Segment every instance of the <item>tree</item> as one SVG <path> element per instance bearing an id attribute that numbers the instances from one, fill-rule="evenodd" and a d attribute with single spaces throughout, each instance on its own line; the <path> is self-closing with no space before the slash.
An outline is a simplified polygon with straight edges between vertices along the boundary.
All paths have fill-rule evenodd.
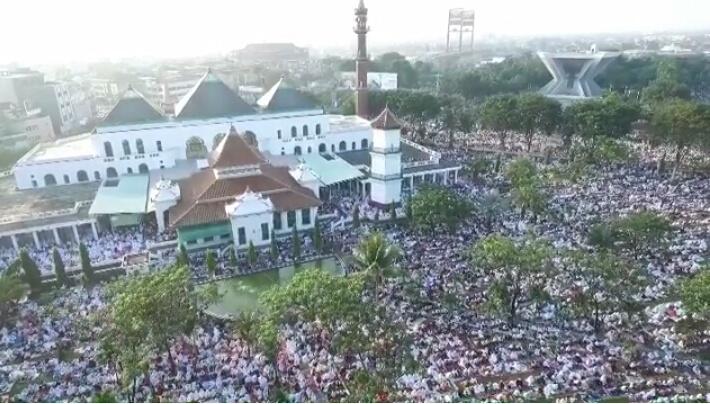
<path id="1" fill-rule="evenodd" d="M 658 214 L 651 212 L 639 212 L 612 221 L 611 224 L 616 240 L 626 247 L 632 250 L 637 254 L 641 249 L 653 247 L 658 244 L 672 228 L 670 222 L 664 217 Z"/>
<path id="2" fill-rule="evenodd" d="M 590 227 L 587 238 L 587 243 L 601 249 L 610 249 L 614 248 L 617 238 L 614 230 L 609 223 L 599 223 Z"/>
<path id="3" fill-rule="evenodd" d="M 65 270 L 65 266 L 63 262 L 60 254 L 57 248 L 54 248 L 52 253 L 53 257 L 53 263 L 56 279 L 57 285 L 61 287 L 62 286 L 69 286 L 69 281 Z"/>
<path id="4" fill-rule="evenodd" d="M 550 134 L 557 128 L 561 121 L 562 115 L 561 105 L 556 101 L 537 93 L 526 93 L 518 96 L 516 104 L 517 108 L 516 115 L 520 118 L 519 127 L 525 136 L 527 145 L 527 151 L 530 152 L 534 134 L 539 133 Z"/>
<path id="5" fill-rule="evenodd" d="M 622 97 L 615 93 L 611 93 L 602 98 L 576 103 L 565 109 L 565 124 L 567 128 L 562 131 L 576 134 L 583 141 L 587 144 L 589 150 L 593 150 L 597 139 L 604 137 L 620 138 L 630 133 L 632 124 L 640 117 L 640 109 L 637 103 Z"/>
<path id="6" fill-rule="evenodd" d="M 491 229 L 494 222 L 496 222 L 500 217 L 509 207 L 508 201 L 500 195 L 501 194 L 494 190 L 484 194 L 476 205 L 476 210 L 479 217 L 483 218 L 487 228 Z"/>
<path id="7" fill-rule="evenodd" d="M 208 249 L 206 253 L 206 262 L 207 272 L 213 277 L 215 277 L 217 273 L 217 264 L 214 253 L 212 250 Z"/>
<path id="8" fill-rule="evenodd" d="M 694 315 L 705 320 L 710 320 L 710 265 L 706 265 L 691 277 L 681 282 L 679 289 L 680 298 L 684 308 Z"/>
<path id="9" fill-rule="evenodd" d="M 20 300 L 24 298 L 28 290 L 27 286 L 17 273 L 12 272 L 7 272 L 0 277 L 0 324 L 4 322 L 9 313 L 12 312 Z"/>
<path id="10" fill-rule="evenodd" d="M 518 129 L 520 122 L 517 111 L 517 101 L 516 97 L 508 95 L 502 95 L 489 98 L 481 105 L 479 114 L 481 122 L 484 128 L 494 131 L 498 137 L 501 148 L 505 149 L 505 143 L 509 133 Z"/>
<path id="11" fill-rule="evenodd" d="M 249 265 L 253 267 L 256 263 L 258 258 L 258 254 L 256 249 L 252 241 L 250 239 L 247 252 L 247 258 Z"/>
<path id="12" fill-rule="evenodd" d="M 412 206 L 411 202 L 412 202 L 411 198 L 412 197 L 408 198 L 404 205 L 405 209 L 405 215 L 407 219 L 410 223 L 413 219 L 413 213 Z"/>
<path id="13" fill-rule="evenodd" d="M 385 278 L 394 274 L 397 269 L 395 265 L 401 254 L 400 249 L 387 241 L 383 234 L 379 232 L 375 232 L 360 240 L 359 244 L 353 249 L 352 260 L 352 264 L 356 271 L 365 273 L 368 278 L 372 280 L 375 296 L 379 296 L 379 288 L 382 284 Z"/>
<path id="14" fill-rule="evenodd" d="M 113 332 L 125 333 L 126 341 L 116 340 L 122 344 L 114 346 L 120 351 L 124 348 L 123 343 L 129 344 L 124 347 L 128 350 L 134 345 L 135 355 L 145 355 L 145 351 L 166 352 L 173 371 L 176 367 L 169 347 L 176 338 L 191 334 L 198 320 L 199 312 L 210 304 L 216 296 L 214 288 L 195 289 L 192 284 L 191 277 L 186 267 L 172 267 L 141 277 L 123 279 L 110 286 L 108 311 L 109 327 Z M 129 358 L 127 360 L 142 364 L 142 358 Z"/>
<path id="15" fill-rule="evenodd" d="M 548 197 L 537 182 L 524 185 L 514 188 L 511 193 L 512 195 L 512 200 L 520 210 L 522 217 L 528 212 L 532 213 L 534 219 L 536 219 L 539 215 L 545 211 L 547 204 Z"/>
<path id="16" fill-rule="evenodd" d="M 276 260 L 278 258 L 279 254 L 278 244 L 274 230 L 272 229 L 270 237 L 270 255 L 272 259 L 272 260 Z"/>
<path id="17" fill-rule="evenodd" d="M 390 218 L 392 222 L 395 222 L 397 219 L 396 205 L 395 202 L 391 202 L 389 208 Z"/>
<path id="18" fill-rule="evenodd" d="M 652 139 L 657 143 L 665 144 L 675 148 L 675 160 L 674 175 L 678 169 L 687 150 L 692 147 L 703 144 L 703 136 L 710 132 L 710 108 L 691 101 L 679 100 L 673 100 L 657 104 L 653 110 L 651 120 L 651 129 Z"/>
<path id="19" fill-rule="evenodd" d="M 354 228 L 359 228 L 360 226 L 359 206 L 356 205 L 353 209 L 352 214 L 352 224 Z"/>
<path id="20" fill-rule="evenodd" d="M 314 223 L 313 236 L 313 242 L 316 252 L 321 253 L 323 252 L 323 241 L 321 233 L 321 231 L 319 223 L 318 218 L 316 218 Z"/>
<path id="21" fill-rule="evenodd" d="M 233 329 L 235 335 L 244 342 L 247 348 L 247 357 L 251 357 L 251 348 L 256 345 L 258 338 L 259 314 L 253 311 L 244 311 L 239 313 L 234 322 Z"/>
<path id="22" fill-rule="evenodd" d="M 488 276 L 493 278 L 486 291 L 488 308 L 493 312 L 506 314 L 511 325 L 515 323 L 519 309 L 524 306 L 537 302 L 546 295 L 544 290 L 545 284 L 553 269 L 551 262 L 552 255 L 550 246 L 543 240 L 529 238 L 520 242 L 516 242 L 511 239 L 499 234 L 493 234 L 477 242 L 471 249 L 471 258 L 474 265 L 482 269 Z"/>
<path id="23" fill-rule="evenodd" d="M 27 250 L 23 248 L 20 252 L 19 257 L 20 267 L 22 268 L 25 282 L 28 284 L 31 290 L 31 294 L 35 296 L 38 295 L 41 290 L 42 283 L 41 278 L 41 274 L 36 264 L 29 254 Z"/>
<path id="24" fill-rule="evenodd" d="M 88 250 L 84 244 L 80 242 L 79 248 L 81 267 L 83 275 L 85 280 L 88 284 L 93 283 L 95 279 L 94 270 L 91 264 L 89 255 Z"/>
<path id="25" fill-rule="evenodd" d="M 427 229 L 432 232 L 441 226 L 445 226 L 451 233 L 472 213 L 472 205 L 465 199 L 446 187 L 428 185 L 421 188 L 410 200 L 414 224 L 420 228 Z"/>
<path id="26" fill-rule="evenodd" d="M 296 261 L 300 258 L 301 254 L 301 249 L 300 240 L 297 228 L 294 224 L 292 235 L 292 250 L 293 260 Z"/>
<path id="27" fill-rule="evenodd" d="M 191 263 L 190 264 L 190 259 L 186 248 L 184 244 L 180 244 L 177 258 L 176 262 L 178 266 L 190 267 Z"/>
<path id="28" fill-rule="evenodd" d="M 471 179 L 476 180 L 480 179 L 481 175 L 485 174 L 492 169 L 492 165 L 491 161 L 485 158 L 476 158 L 464 167 L 465 172 Z"/>
<path id="29" fill-rule="evenodd" d="M 511 184 L 513 188 L 516 188 L 530 185 L 537 182 L 539 180 L 539 176 L 537 168 L 534 162 L 526 158 L 517 158 L 509 163 L 506 167 L 505 176 Z"/>
<path id="30" fill-rule="evenodd" d="M 620 309 L 628 311 L 632 311 L 639 308 L 632 297 L 640 291 L 644 278 L 638 270 L 627 262 L 607 252 L 590 253 L 581 251 L 572 251 L 563 258 L 565 269 L 563 274 L 564 284 L 560 289 L 564 291 L 563 298 L 572 312 L 589 320 L 597 333 L 601 330 L 602 322 L 602 315 L 614 312 Z"/>
<path id="31" fill-rule="evenodd" d="M 236 270 L 238 266 L 238 263 L 236 255 L 236 248 L 233 244 L 229 249 L 229 266 Z"/>

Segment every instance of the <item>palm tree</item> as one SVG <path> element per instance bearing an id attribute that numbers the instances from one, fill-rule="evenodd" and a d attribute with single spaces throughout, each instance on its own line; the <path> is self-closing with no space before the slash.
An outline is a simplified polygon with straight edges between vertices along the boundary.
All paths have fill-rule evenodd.
<path id="1" fill-rule="evenodd" d="M 391 276 L 396 272 L 396 262 L 401 255 L 400 249 L 396 246 L 389 243 L 381 232 L 375 232 L 364 238 L 360 242 L 353 250 L 352 261 L 353 265 L 357 271 L 363 271 L 373 282 L 376 299 L 379 295 L 379 288 L 384 278 Z"/>
<path id="2" fill-rule="evenodd" d="M 256 344 L 258 337 L 259 318 L 256 312 L 252 311 L 244 311 L 239 313 L 234 322 L 233 329 L 234 334 L 245 343 L 247 350 L 247 356 L 251 356 L 251 347 Z"/>

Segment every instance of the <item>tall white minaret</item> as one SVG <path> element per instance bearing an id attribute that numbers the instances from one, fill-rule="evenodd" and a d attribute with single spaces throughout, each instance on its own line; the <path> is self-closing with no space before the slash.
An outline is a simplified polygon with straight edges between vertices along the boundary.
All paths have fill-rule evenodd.
<path id="1" fill-rule="evenodd" d="M 387 106 L 371 123 L 373 130 L 370 173 L 371 189 L 371 202 L 376 205 L 385 206 L 393 202 L 397 204 L 401 203 L 401 185 L 402 181 L 400 139 L 402 124 Z"/>

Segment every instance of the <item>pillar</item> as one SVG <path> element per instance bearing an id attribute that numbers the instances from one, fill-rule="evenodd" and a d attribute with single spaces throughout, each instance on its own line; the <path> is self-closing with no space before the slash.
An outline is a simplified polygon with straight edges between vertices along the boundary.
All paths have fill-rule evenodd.
<path id="1" fill-rule="evenodd" d="M 10 235 L 13 246 L 16 251 L 19 251 L 19 246 L 17 240 L 17 238 L 15 234 L 12 235 L 11 236 Z"/>
<path id="2" fill-rule="evenodd" d="M 457 183 L 458 181 L 458 170 L 454 170 L 454 183 Z"/>
<path id="3" fill-rule="evenodd" d="M 78 231 L 78 228 L 76 224 L 75 223 L 72 227 L 73 232 L 76 242 L 79 243 L 81 242 L 80 239 Z"/>
<path id="4" fill-rule="evenodd" d="M 35 247 L 39 249 L 40 247 L 40 243 L 37 231 L 33 231 L 32 234 L 35 246 Z"/>
<path id="5" fill-rule="evenodd" d="M 158 227 L 158 232 L 162 234 L 165 230 L 165 224 L 166 226 L 164 212 L 161 210 L 156 209 L 154 213 L 156 218 L 156 222 Z"/>
<path id="6" fill-rule="evenodd" d="M 442 177 L 443 175 L 443 185 L 447 185 L 448 183 L 448 171 L 444 171 Z"/>
<path id="7" fill-rule="evenodd" d="M 96 222 L 92 222 L 91 224 L 92 232 L 95 240 L 99 238 L 98 235 L 97 226 Z"/>
<path id="8" fill-rule="evenodd" d="M 52 231 L 54 236 L 55 242 L 57 245 L 61 245 L 61 239 L 58 232 L 58 228 L 53 228 Z"/>

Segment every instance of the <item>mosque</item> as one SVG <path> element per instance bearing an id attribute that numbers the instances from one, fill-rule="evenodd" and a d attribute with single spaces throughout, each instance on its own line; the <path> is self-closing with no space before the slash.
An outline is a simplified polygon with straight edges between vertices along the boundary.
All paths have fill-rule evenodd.
<path id="1" fill-rule="evenodd" d="M 95 236 L 97 227 L 136 225 L 148 215 L 155 215 L 159 230 L 176 229 L 180 243 L 189 248 L 200 248 L 230 242 L 241 248 L 251 243 L 257 246 L 268 244 L 272 236 L 312 228 L 323 200 L 327 200 L 333 191 L 346 189 L 374 205 L 384 207 L 402 202 L 402 195 L 412 192 L 418 184 L 426 182 L 445 184 L 455 182 L 461 166 L 441 161 L 441 154 L 400 137 L 402 124 L 388 108 L 370 113 L 367 100 L 367 10 L 361 0 L 355 12 L 358 39 L 356 105 L 357 116 L 329 115 L 310 96 L 279 81 L 253 105 L 246 103 L 209 69 L 175 107 L 174 115 L 167 116 L 151 105 L 138 91 L 129 87 L 114 107 L 92 133 L 38 145 L 20 159 L 13 169 L 17 197 L 45 192 L 60 193 L 57 189 L 92 188 L 72 209 L 65 209 L 69 222 L 63 222 L 60 213 L 52 211 L 24 220 L 28 225 L 3 226 L 14 222 L 8 216 L 0 220 L 0 237 L 11 237 L 14 248 L 18 246 L 16 235 L 31 231 L 36 245 L 40 237 L 33 232 L 53 231 L 55 240 L 63 238 L 58 228 L 71 226 L 90 224 Z"/>

